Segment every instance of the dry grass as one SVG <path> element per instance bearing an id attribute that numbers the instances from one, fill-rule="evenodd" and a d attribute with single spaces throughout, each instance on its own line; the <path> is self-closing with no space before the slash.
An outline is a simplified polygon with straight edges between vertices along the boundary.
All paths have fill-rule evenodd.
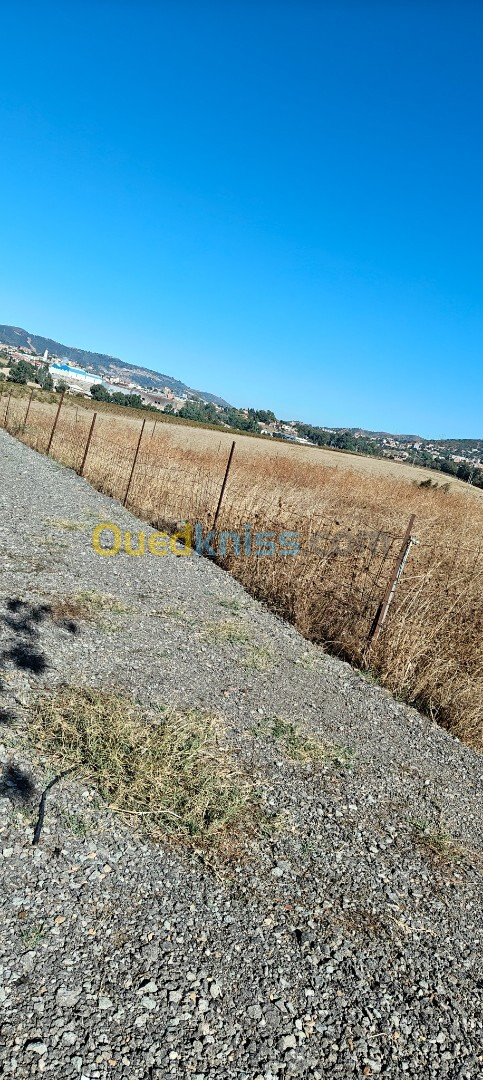
<path id="1" fill-rule="evenodd" d="M 112 809 L 121 813 L 155 837 L 164 836 L 198 845 L 223 845 L 234 831 L 241 830 L 248 821 L 251 805 L 251 786 L 223 744 L 223 731 L 216 718 L 193 710 L 188 712 L 161 711 L 148 715 L 129 698 L 120 694 L 88 689 L 66 688 L 39 696 L 31 715 L 30 734 L 37 748 L 51 755 L 59 769 L 77 765 L 96 785 L 102 797 Z"/>
<path id="2" fill-rule="evenodd" d="M 111 595 L 101 594 L 94 590 L 88 590 L 53 598 L 51 602 L 51 609 L 52 617 L 56 620 L 63 620 L 67 619 L 94 622 L 102 622 L 102 618 L 107 614 L 125 614 L 130 610 L 125 604 Z"/>
<path id="3" fill-rule="evenodd" d="M 251 645 L 246 648 L 241 659 L 242 664 L 250 670 L 265 672 L 271 670 L 275 662 L 276 657 L 273 651 L 268 647 L 261 645 Z"/>
<path id="4" fill-rule="evenodd" d="M 251 730 L 252 735 L 269 738 L 275 741 L 285 756 L 294 761 L 305 764 L 334 765 L 341 768 L 351 766 L 353 755 L 352 749 L 332 744 L 325 744 L 319 739 L 301 730 L 299 726 L 280 717 L 259 720 Z"/>
<path id="5" fill-rule="evenodd" d="M 239 436 L 217 529 L 242 531 L 248 521 L 254 531 L 297 531 L 304 554 L 293 557 L 227 556 L 218 560 L 252 593 L 295 624 L 306 637 L 361 666 L 368 663 L 378 681 L 402 699 L 417 705 L 469 744 L 482 747 L 483 654 L 483 494 L 457 481 L 448 490 L 418 485 L 432 474 L 387 462 L 270 443 Z M 164 423 L 148 417 L 129 499 L 129 509 L 159 528 L 182 521 L 201 522 L 205 535 L 211 528 L 231 439 L 226 433 Z M 105 410 L 98 417 L 85 472 L 86 478 L 103 493 L 124 499 L 140 428 L 140 420 Z M 364 647 L 411 512 L 416 514 L 415 532 L 420 544 L 412 549 L 385 627 L 367 662 L 364 657 Z M 79 469 L 93 411 L 65 403 L 51 452 L 59 461 Z M 34 399 L 23 440 L 41 451 L 46 449 L 56 404 Z M 8 421 L 19 425 L 26 403 L 18 397 L 11 401 Z"/>
<path id="6" fill-rule="evenodd" d="M 421 850 L 438 862 L 447 862 L 464 859 L 471 861 L 481 862 L 481 854 L 464 847 L 459 843 L 443 828 L 431 828 L 426 821 L 414 821 L 413 826 L 413 837 L 416 844 Z"/>
<path id="7" fill-rule="evenodd" d="M 240 622 L 236 622 L 232 620 L 223 620 L 218 622 L 214 620 L 209 620 L 205 625 L 203 632 L 203 636 L 206 641 L 218 644 L 244 644 L 250 641 L 251 635 L 249 628 Z"/>

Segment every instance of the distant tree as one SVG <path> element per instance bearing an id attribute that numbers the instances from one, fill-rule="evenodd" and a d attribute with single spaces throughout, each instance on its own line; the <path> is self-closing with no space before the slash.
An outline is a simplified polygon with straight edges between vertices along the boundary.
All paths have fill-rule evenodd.
<path id="1" fill-rule="evenodd" d="M 451 460 L 445 460 L 441 462 L 441 471 L 450 475 L 457 476 L 457 463 Z"/>
<path id="2" fill-rule="evenodd" d="M 95 400 L 102 402 L 107 402 L 111 401 L 111 396 L 105 387 L 101 384 L 96 384 L 90 387 L 90 391 L 91 397 Z"/>
<path id="3" fill-rule="evenodd" d="M 54 387 L 54 383 L 51 375 L 49 371 L 48 365 L 44 365 L 41 369 L 36 369 L 35 380 L 42 390 L 52 391 Z"/>
<path id="4" fill-rule="evenodd" d="M 257 421 L 255 419 L 255 415 L 253 410 L 248 410 L 248 416 L 245 416 L 244 412 L 235 408 L 225 407 L 220 414 L 223 421 L 231 427 L 246 431 L 258 432 L 259 430 Z"/>
<path id="5" fill-rule="evenodd" d="M 335 441 L 335 446 L 339 449 L 341 449 L 353 451 L 357 451 L 357 441 L 351 434 L 347 432 L 342 432 L 336 436 Z"/>
<path id="6" fill-rule="evenodd" d="M 467 482 L 469 482 L 472 476 L 473 470 L 472 466 L 466 462 L 458 463 L 457 474 L 456 472 L 457 477 Z"/>
<path id="7" fill-rule="evenodd" d="M 60 380 L 56 383 L 55 388 L 55 392 L 60 394 L 61 393 L 66 392 L 69 388 L 68 384 L 64 380 Z"/>
<path id="8" fill-rule="evenodd" d="M 219 424 L 219 415 L 214 405 L 205 403 L 200 400 L 188 400 L 179 411 L 178 415 L 183 418 L 200 422 L 215 424 Z"/>
<path id="9" fill-rule="evenodd" d="M 48 369 L 41 376 L 42 381 L 40 383 L 41 388 L 46 391 L 52 391 L 54 388 L 54 384 L 52 376 Z"/>
<path id="10" fill-rule="evenodd" d="M 15 364 L 10 368 L 9 381 L 19 384 L 25 384 L 30 380 L 34 379 L 36 374 L 36 368 L 25 360 L 21 360 L 16 364 Z"/>
<path id="11" fill-rule="evenodd" d="M 275 414 L 270 410 L 253 410 L 249 410 L 249 415 L 252 415 L 255 420 L 265 424 L 268 423 L 275 423 L 276 419 Z"/>
<path id="12" fill-rule="evenodd" d="M 175 415 L 175 410 L 172 404 L 168 403 L 164 408 L 164 413 L 170 415 Z"/>
<path id="13" fill-rule="evenodd" d="M 128 407 L 139 409 L 143 408 L 143 403 L 141 398 L 139 394 L 129 394 L 124 396 L 124 404 Z"/>

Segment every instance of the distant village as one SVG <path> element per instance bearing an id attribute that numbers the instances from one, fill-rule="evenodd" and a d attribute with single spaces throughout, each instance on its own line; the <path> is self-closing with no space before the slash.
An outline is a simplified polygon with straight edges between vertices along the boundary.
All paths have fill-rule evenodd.
<path id="1" fill-rule="evenodd" d="M 25 347 L 17 347 L 0 343 L 0 351 L 15 364 L 22 360 L 37 368 L 47 367 L 55 385 L 60 382 L 65 384 L 68 392 L 87 397 L 91 397 L 90 388 L 96 385 L 103 385 L 108 390 L 121 392 L 127 395 L 138 393 L 144 405 L 154 405 L 162 410 L 170 403 L 176 410 L 181 407 L 187 399 L 187 394 L 178 398 L 168 387 L 148 391 L 142 386 L 116 375 L 99 375 L 92 370 L 79 367 L 67 358 L 54 356 L 45 350 L 42 356 L 31 352 Z"/>
<path id="2" fill-rule="evenodd" d="M 88 398 L 95 396 L 95 388 L 103 386 L 109 393 L 120 393 L 129 398 L 136 394 L 143 405 L 172 413 L 178 413 L 190 402 L 204 405 L 219 416 L 219 422 L 223 425 L 224 408 L 211 402 L 206 404 L 198 395 L 184 392 L 177 396 L 168 386 L 153 387 L 148 388 L 117 371 L 110 374 L 105 373 L 101 376 L 87 366 L 83 369 L 67 358 L 52 355 L 46 349 L 41 357 L 27 348 L 8 345 L 0 343 L 0 350 L 13 365 L 23 360 L 38 369 L 48 369 L 55 387 L 61 386 L 66 392 Z M 254 426 L 259 434 L 271 436 L 311 446 L 311 440 L 300 436 L 294 423 L 278 422 L 273 415 L 267 412 L 267 417 L 273 416 L 273 422 L 255 421 Z M 252 410 L 246 409 L 235 410 L 248 420 Z"/>
<path id="3" fill-rule="evenodd" d="M 263 436 L 308 446 L 314 445 L 387 458 L 433 469 L 455 476 L 483 488 L 483 440 L 426 440 L 422 438 L 370 432 L 359 429 L 317 427 L 295 420 L 279 421 L 270 410 L 238 409 L 218 404 L 186 389 L 177 395 L 168 385 L 145 385 L 149 381 L 143 372 L 143 385 L 130 376 L 133 368 L 127 372 L 113 363 L 111 371 L 100 374 L 86 366 L 81 368 L 66 357 L 53 355 L 46 350 L 40 355 L 24 346 L 15 346 L 0 343 L 0 372 L 8 377 L 10 369 L 22 361 L 50 375 L 54 389 L 63 389 L 66 393 L 122 402 L 121 394 L 126 397 L 126 405 L 135 400 L 137 405 L 192 419 L 228 427 L 237 427 Z"/>

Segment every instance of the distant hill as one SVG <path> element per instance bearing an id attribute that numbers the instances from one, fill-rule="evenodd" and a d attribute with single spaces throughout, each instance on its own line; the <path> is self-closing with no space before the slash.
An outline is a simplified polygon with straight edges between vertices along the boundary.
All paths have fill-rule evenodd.
<path id="1" fill-rule="evenodd" d="M 126 363 L 113 356 L 89 351 L 65 345 L 55 340 L 30 333 L 22 328 L 6 325 L 0 325 L 0 343 L 26 348 L 41 355 L 47 349 L 49 353 L 59 357 L 63 357 L 99 375 L 117 375 L 126 377 L 144 387 L 153 387 L 157 389 L 167 386 L 178 396 L 187 393 L 204 401 L 227 407 L 229 403 L 217 396 L 201 390 L 194 390 L 179 380 L 140 365 Z"/>
<path id="2" fill-rule="evenodd" d="M 423 437 L 418 435 L 396 434 L 384 431 L 375 431 L 358 428 L 341 428 L 336 431 L 347 431 L 352 434 L 380 440 L 386 438 L 396 439 L 401 442 L 406 442 L 411 443 L 420 441 L 423 442 Z"/>

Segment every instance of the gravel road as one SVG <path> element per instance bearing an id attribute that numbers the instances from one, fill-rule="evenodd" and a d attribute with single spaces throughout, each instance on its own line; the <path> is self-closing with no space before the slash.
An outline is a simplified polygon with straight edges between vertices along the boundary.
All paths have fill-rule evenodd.
<path id="1" fill-rule="evenodd" d="M 53 1075 L 56 1079 L 181 1077 L 256 1080 L 296 1077 L 431 1077 L 467 1080 L 481 1075 L 481 999 L 478 988 L 481 864 L 481 758 L 429 721 L 312 644 L 254 600 L 222 570 L 199 557 L 100 557 L 91 548 L 92 525 L 104 519 L 135 533 L 146 526 L 70 472 L 0 432 L 0 865 L 2 872 L 2 918 L 0 936 L 1 1076 Z M 248 858 L 215 873 L 196 856 L 171 845 L 152 845 L 103 806 L 93 790 L 70 775 L 50 791 L 40 845 L 31 846 L 40 793 L 52 775 L 48 762 L 28 743 L 28 704 L 36 690 L 65 684 L 127 690 L 141 702 L 205 708 L 223 718 L 230 744 L 256 781 L 279 826 L 254 840 Z M 321 768 L 288 760 L 266 723 L 275 716 L 342 748 L 352 763 L 346 768 L 329 761 Z M 74 633 L 51 619 L 41 606 L 78 591 L 93 590 L 122 600 L 124 607 L 93 623 L 79 622 Z M 241 629 L 235 640 L 222 640 L 227 620 Z"/>

